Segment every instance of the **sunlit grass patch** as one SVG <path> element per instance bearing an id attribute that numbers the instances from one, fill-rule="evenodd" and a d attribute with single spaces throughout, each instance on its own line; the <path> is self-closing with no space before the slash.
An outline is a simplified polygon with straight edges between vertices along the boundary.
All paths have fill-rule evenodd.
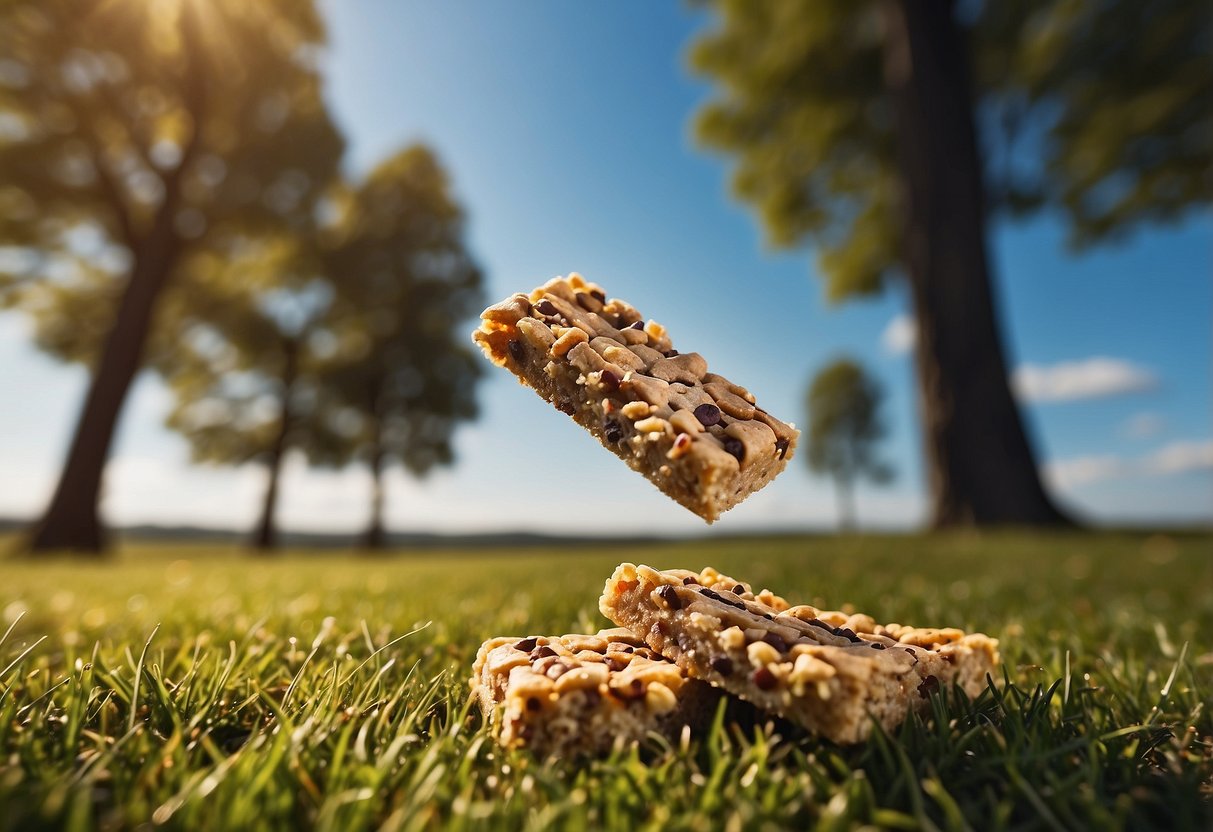
<path id="1" fill-rule="evenodd" d="M 1213 573 L 1208 538 L 1007 535 L 989 537 L 820 539 L 802 538 L 551 550 L 409 553 L 392 559 L 296 553 L 267 563 L 198 547 L 137 548 L 110 564 L 6 563 L 0 603 L 8 633 L 0 645 L 0 828 L 120 828 L 150 822 L 170 828 L 571 827 L 734 828 L 773 825 L 975 828 L 1083 828 L 1125 825 L 1208 829 L 1213 771 L 1209 702 L 1213 679 Z M 595 601 L 609 570 L 623 558 L 664 566 L 716 566 L 808 603 L 853 604 L 888 620 L 979 628 L 1001 639 L 1005 664 L 992 688 L 972 702 L 943 690 L 929 717 L 850 749 L 823 743 L 780 722 L 717 723 L 702 735 L 620 749 L 606 759 L 550 763 L 494 746 L 468 697 L 467 675 L 476 647 L 488 635 L 567 632 L 603 626 Z"/>

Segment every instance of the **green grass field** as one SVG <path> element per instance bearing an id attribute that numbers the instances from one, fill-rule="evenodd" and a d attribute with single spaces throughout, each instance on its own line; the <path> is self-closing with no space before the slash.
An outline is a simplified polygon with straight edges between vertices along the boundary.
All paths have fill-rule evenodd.
<path id="1" fill-rule="evenodd" d="M 18 621 L 0 646 L 0 828 L 140 828 L 282 829 L 545 828 L 696 829 L 885 827 L 959 829 L 1213 828 L 1213 542 L 1207 537 L 1075 536 L 892 537 L 764 540 L 553 550 L 403 553 L 391 558 L 293 554 L 266 563 L 213 547 L 130 547 L 110 564 L 4 562 L 0 594 L 4 625 Z M 834 607 L 849 602 L 886 620 L 976 628 L 1001 638 L 1006 678 L 975 702 L 937 700 L 933 717 L 858 747 L 837 747 L 784 727 L 722 725 L 675 748 L 658 740 L 597 760 L 549 763 L 495 747 L 468 698 L 467 676 L 477 645 L 489 635 L 568 632 L 605 626 L 596 609 L 597 595 L 615 563 L 624 560 L 698 568 L 709 564 L 800 601 Z"/>

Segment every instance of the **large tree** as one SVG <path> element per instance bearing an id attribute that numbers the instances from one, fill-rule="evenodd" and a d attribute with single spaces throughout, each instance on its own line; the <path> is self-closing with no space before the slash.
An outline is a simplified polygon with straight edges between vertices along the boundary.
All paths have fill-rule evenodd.
<path id="1" fill-rule="evenodd" d="M 933 525 L 1058 524 L 1067 521 L 1043 489 L 1032 449 L 1009 388 L 986 247 L 987 221 L 993 215 L 1051 208 L 1068 220 L 1074 243 L 1084 246 L 1122 233 L 1145 221 L 1172 220 L 1208 201 L 1213 150 L 1213 64 L 1208 58 L 1211 18 L 1203 4 L 1187 0 L 1078 2 L 1062 0 L 959 4 L 946 0 L 816 0 L 808 4 L 707 0 L 719 23 L 693 46 L 691 65 L 718 83 L 718 94 L 699 114 L 697 133 L 706 145 L 735 155 L 734 191 L 757 209 L 774 246 L 814 245 L 830 300 L 878 293 L 895 277 L 908 281 L 918 330 L 916 354 Z"/>
<path id="2" fill-rule="evenodd" d="M 350 441 L 372 477 L 372 500 L 363 544 L 371 549 L 385 544 L 383 473 L 394 463 L 416 478 L 453 461 L 452 436 L 457 425 L 477 415 L 474 388 L 482 370 L 459 323 L 483 305 L 481 273 L 466 247 L 464 212 L 453 195 L 447 175 L 432 151 L 419 145 L 406 148 L 378 166 L 349 194 L 332 241 L 326 246 L 325 267 L 336 294 L 327 322 L 335 336 L 335 353 L 321 389 L 341 406 L 321 411 L 339 420 L 314 434 L 318 441 L 331 437 L 335 461 L 341 461 Z M 312 447 L 313 458 L 324 462 L 324 446 Z"/>
<path id="3" fill-rule="evenodd" d="M 0 277 L 0 299 L 35 314 L 39 343 L 59 355 L 89 365 L 90 383 L 53 498 L 32 539 L 32 548 L 100 551 L 107 542 L 97 509 L 102 477 L 126 394 L 145 357 L 158 303 L 166 291 L 187 291 L 194 258 L 228 250 L 251 235 L 297 230 L 310 220 L 312 198 L 326 186 L 340 156 L 341 141 L 322 104 L 315 58 L 324 30 L 311 0 L 175 0 L 153 3 L 142 0 L 18 0 L 0 5 L 0 242 L 13 269 Z"/>

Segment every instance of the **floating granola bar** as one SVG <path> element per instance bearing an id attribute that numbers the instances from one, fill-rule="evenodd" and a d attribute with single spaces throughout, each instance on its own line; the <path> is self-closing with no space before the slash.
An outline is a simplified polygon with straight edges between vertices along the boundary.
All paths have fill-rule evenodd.
<path id="1" fill-rule="evenodd" d="M 750 586 L 708 569 L 698 573 L 685 570 L 661 571 L 625 562 L 607 582 L 599 607 L 608 619 L 644 637 L 647 644 L 695 678 L 707 681 L 841 744 L 865 740 L 874 720 L 888 730 L 897 726 L 912 709 L 926 709 L 931 691 L 956 683 L 968 696 L 976 696 L 985 686 L 986 675 L 998 663 L 997 642 L 981 634 L 967 634 L 955 629 L 918 629 L 897 624 L 879 625 L 867 615 L 818 610 L 808 605 L 794 606 L 765 590 L 755 595 Z"/>
<path id="2" fill-rule="evenodd" d="M 488 640 L 480 647 L 473 669 L 472 684 L 486 718 L 494 721 L 498 740 L 505 746 L 526 747 L 547 755 L 566 757 L 608 751 L 619 738 L 626 743 L 642 739 L 652 730 L 674 738 L 685 725 L 698 726 L 708 722 L 720 695 L 710 686 L 687 677 L 677 666 L 651 650 L 643 641 L 624 629 L 608 629 L 592 635 L 501 637 Z"/>
<path id="3" fill-rule="evenodd" d="M 708 370 L 706 360 L 699 354 L 674 351 L 665 328 L 650 319 L 646 324 L 639 312 L 621 299 L 608 299 L 599 287 L 572 273 L 568 278 L 556 278 L 527 295 L 519 293 L 485 310 L 474 338 L 493 362 L 507 369 L 587 430 L 667 495 L 709 522 L 765 485 L 784 469 L 796 446 L 798 430 L 757 408 L 753 394 Z"/>

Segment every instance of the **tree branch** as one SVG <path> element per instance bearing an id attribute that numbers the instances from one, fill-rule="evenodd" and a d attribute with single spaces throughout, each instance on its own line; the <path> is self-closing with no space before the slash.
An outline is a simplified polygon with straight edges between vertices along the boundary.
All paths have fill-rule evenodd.
<path id="1" fill-rule="evenodd" d="M 122 191 L 118 183 L 111 174 L 104 160 L 103 155 L 95 140 L 95 136 L 90 133 L 88 141 L 92 163 L 103 194 L 110 206 L 117 224 L 120 237 L 123 243 L 133 255 L 138 249 L 141 239 Z"/>

